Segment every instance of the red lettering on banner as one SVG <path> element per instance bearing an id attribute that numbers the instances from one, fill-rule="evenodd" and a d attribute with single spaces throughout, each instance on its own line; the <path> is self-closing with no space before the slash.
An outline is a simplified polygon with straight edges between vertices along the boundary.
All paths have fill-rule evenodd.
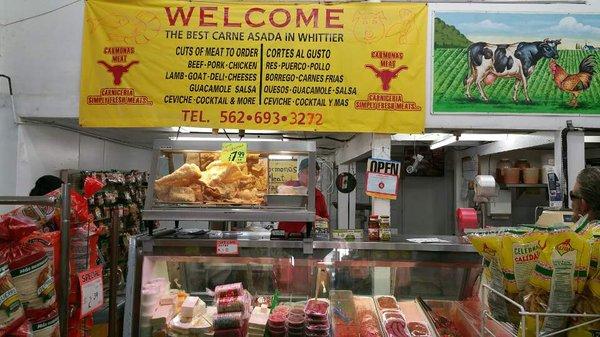
<path id="1" fill-rule="evenodd" d="M 318 26 L 318 9 L 312 9 L 308 18 L 305 15 L 302 9 L 297 9 L 296 18 L 296 27 L 300 27 L 301 21 L 302 19 L 302 22 L 307 28 L 311 21 L 312 20 L 313 22 L 313 28 L 317 28 Z"/>
<path id="2" fill-rule="evenodd" d="M 264 8 L 256 7 L 251 8 L 243 12 L 244 18 L 244 22 L 236 21 L 234 14 L 238 13 L 241 17 L 241 12 L 232 11 L 230 7 L 223 7 L 211 6 L 209 7 L 191 7 L 186 9 L 183 7 L 164 7 L 166 12 L 168 21 L 170 26 L 180 25 L 184 26 L 188 26 L 192 15 L 198 15 L 198 25 L 201 27 L 216 27 L 218 26 L 240 28 L 243 22 L 250 27 L 255 28 L 265 26 L 267 23 L 274 28 L 282 28 L 289 27 L 295 24 L 295 28 L 306 27 L 318 28 L 321 27 L 328 28 L 343 29 L 344 25 L 340 20 L 344 10 L 340 8 L 326 8 L 324 15 L 319 13 L 320 9 L 315 8 L 309 9 L 296 8 L 293 12 L 285 8 L 275 8 L 269 11 L 267 16 L 267 12 Z M 319 22 L 319 17 L 325 22 Z"/>
<path id="3" fill-rule="evenodd" d="M 225 7 L 224 10 L 224 26 L 227 27 L 241 27 L 241 23 L 230 23 L 229 20 L 230 16 L 229 13 L 230 8 L 229 7 Z"/>
<path id="4" fill-rule="evenodd" d="M 214 22 L 206 22 L 205 19 L 208 18 L 210 19 L 215 17 L 212 13 L 206 13 L 209 11 L 215 11 L 219 8 L 215 7 L 200 7 L 200 21 L 199 26 L 210 27 L 216 27 L 218 23 Z"/>
<path id="5" fill-rule="evenodd" d="M 285 9 L 281 8 L 277 8 L 270 13 L 269 17 L 269 21 L 273 27 L 280 28 L 286 27 L 291 21 L 291 14 Z M 275 20 L 275 15 L 278 13 L 284 13 L 284 14 L 286 18 L 284 22 L 282 23 L 276 23 Z"/>
<path id="6" fill-rule="evenodd" d="M 194 11 L 195 7 L 190 7 L 188 11 L 187 16 L 184 14 L 183 7 L 177 7 L 176 11 L 174 16 L 172 15 L 170 7 L 165 7 L 166 12 L 170 26 L 174 26 L 177 22 L 179 17 L 181 17 L 181 20 L 183 24 L 183 26 L 188 26 L 189 22 L 190 19 Z"/>
<path id="7" fill-rule="evenodd" d="M 334 24 L 333 21 L 337 21 L 340 19 L 339 15 L 332 15 L 337 13 L 341 14 L 343 13 L 343 9 L 326 9 L 326 28 L 343 28 L 343 24 Z"/>
<path id="8" fill-rule="evenodd" d="M 245 15 L 245 20 L 247 24 L 251 27 L 260 27 L 265 25 L 264 21 L 263 21 L 259 23 L 258 24 L 251 21 L 250 19 L 250 15 L 254 12 L 264 13 L 264 9 L 255 7 L 248 10 Z"/>

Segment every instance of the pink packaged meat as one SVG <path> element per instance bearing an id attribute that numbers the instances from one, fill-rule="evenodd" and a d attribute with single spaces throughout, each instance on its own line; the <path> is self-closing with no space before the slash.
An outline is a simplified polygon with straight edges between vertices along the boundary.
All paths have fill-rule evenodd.
<path id="1" fill-rule="evenodd" d="M 216 286 L 215 289 L 215 299 L 218 299 L 228 297 L 236 297 L 244 294 L 244 289 L 242 283 L 235 283 L 233 284 L 229 284 Z"/>
<path id="2" fill-rule="evenodd" d="M 304 310 L 307 316 L 317 318 L 323 317 L 327 317 L 327 313 L 329 308 L 329 304 L 327 301 L 316 299 L 310 299 L 307 303 Z"/>
<path id="3" fill-rule="evenodd" d="M 243 292 L 242 295 L 233 297 L 221 297 L 217 299 L 216 304 L 218 313 L 237 312 L 246 312 L 250 304 L 250 299 L 247 293 Z"/>
<path id="4" fill-rule="evenodd" d="M 391 318 L 393 319 L 388 319 L 385 323 L 385 329 L 388 334 L 389 337 L 411 337 L 406 329 L 406 323 L 403 319 Z"/>
<path id="5" fill-rule="evenodd" d="M 233 329 L 238 328 L 243 326 L 243 318 L 242 313 L 238 312 L 234 313 L 221 313 L 215 314 L 213 318 L 214 320 L 213 324 L 215 329 L 222 329 L 220 330 Z"/>

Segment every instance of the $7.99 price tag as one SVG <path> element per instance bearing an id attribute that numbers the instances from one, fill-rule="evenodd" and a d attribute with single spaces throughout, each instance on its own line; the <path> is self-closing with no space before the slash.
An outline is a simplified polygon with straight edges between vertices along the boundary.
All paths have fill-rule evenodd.
<path id="1" fill-rule="evenodd" d="M 102 266 L 98 266 L 85 271 L 78 273 L 78 277 L 81 291 L 80 308 L 80 318 L 86 317 L 101 307 L 104 303 L 103 294 Z"/>
<path id="2" fill-rule="evenodd" d="M 247 151 L 247 143 L 239 142 L 226 142 L 222 144 L 222 149 L 220 158 L 221 162 L 246 163 Z"/>
<path id="3" fill-rule="evenodd" d="M 219 255 L 239 255 L 239 244 L 237 240 L 217 240 L 216 245 L 216 254 Z"/>

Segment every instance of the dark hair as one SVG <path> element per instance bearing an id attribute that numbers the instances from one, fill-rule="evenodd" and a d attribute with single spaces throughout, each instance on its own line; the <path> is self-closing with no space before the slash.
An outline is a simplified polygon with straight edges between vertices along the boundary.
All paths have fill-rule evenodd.
<path id="1" fill-rule="evenodd" d="M 299 165 L 299 172 L 305 169 L 308 169 L 309 164 L 309 160 L 310 159 L 306 158 L 302 160 Z M 316 170 L 320 170 L 320 166 L 319 166 L 318 162 L 315 161 L 316 166 Z"/>
<path id="2" fill-rule="evenodd" d="M 581 198 L 585 200 L 588 204 L 594 216 L 600 216 L 600 169 L 595 167 L 592 167 L 583 169 L 577 176 L 577 181 L 580 186 L 580 190 Z"/>
<path id="3" fill-rule="evenodd" d="M 39 178 L 36 182 L 34 188 L 30 191 L 29 196 L 43 196 L 50 192 L 51 192 L 61 187 L 62 183 L 61 179 L 55 176 L 51 175 L 46 175 Z"/>

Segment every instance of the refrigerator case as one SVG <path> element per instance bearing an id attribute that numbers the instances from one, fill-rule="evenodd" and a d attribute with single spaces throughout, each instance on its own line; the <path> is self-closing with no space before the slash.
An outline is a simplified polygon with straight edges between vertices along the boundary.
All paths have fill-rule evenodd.
<path id="1" fill-rule="evenodd" d="M 442 237 L 449 243 L 427 244 L 418 244 L 407 241 L 407 237 L 395 237 L 389 242 L 354 242 L 332 241 L 271 241 L 266 234 L 246 232 L 213 232 L 200 237 L 172 230 L 168 230 L 151 236 L 143 235 L 130 242 L 131 265 L 127 283 L 128 291 L 124 332 L 126 336 L 139 336 L 140 331 L 144 331 L 140 317 L 144 309 L 140 299 L 142 286 L 156 279 L 165 280 L 171 289 L 180 289 L 191 295 L 198 296 L 210 306 L 213 298 L 212 291 L 219 285 L 241 282 L 244 288 L 256 299 L 262 297 L 269 302 L 277 292 L 280 301 L 304 303 L 309 298 L 327 298 L 335 308 L 336 295 L 343 294 L 357 298 L 361 296 L 390 295 L 397 299 L 414 303 L 414 298 L 420 296 L 426 299 L 454 301 L 471 296 L 473 287 L 481 270 L 481 259 L 468 243 L 463 243 L 459 237 Z M 238 245 L 239 253 L 234 256 L 217 256 L 216 247 L 219 240 L 232 240 Z M 423 321 L 421 316 L 414 321 Z"/>

